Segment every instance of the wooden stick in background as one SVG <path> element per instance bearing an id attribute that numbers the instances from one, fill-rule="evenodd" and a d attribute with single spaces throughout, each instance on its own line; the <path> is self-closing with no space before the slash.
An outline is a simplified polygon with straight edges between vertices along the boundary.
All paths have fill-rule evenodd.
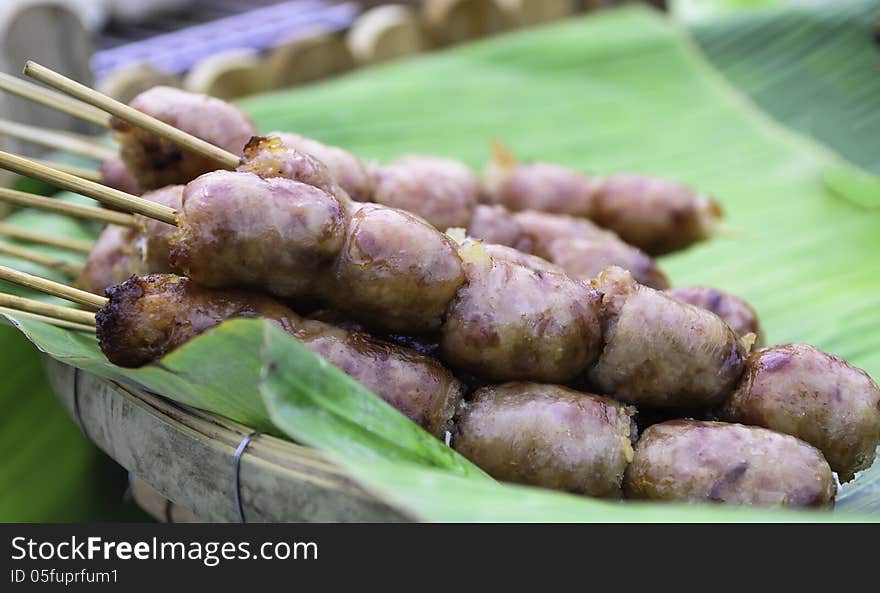
<path id="1" fill-rule="evenodd" d="M 75 204 L 47 197 L 0 187 L 0 202 L 23 208 L 28 208 L 55 213 L 80 219 L 109 224 L 114 224 L 131 228 L 140 228 L 140 225 L 135 217 L 130 214 L 106 209 L 98 207 Z"/>
<path id="2" fill-rule="evenodd" d="M 0 313 L 12 315 L 16 317 L 36 320 L 63 328 L 75 330 L 90 333 L 95 333 L 95 326 L 84 324 L 33 313 L 16 309 L 5 307 L 0 307 Z"/>
<path id="3" fill-rule="evenodd" d="M 139 111 L 88 87 L 70 79 L 30 60 L 24 68 L 24 74 L 106 112 L 134 126 L 139 127 L 161 138 L 168 140 L 183 149 L 213 160 L 226 169 L 234 169 L 240 164 L 240 157 L 201 139 L 186 133 L 168 124 Z"/>
<path id="4" fill-rule="evenodd" d="M 81 274 L 83 269 L 81 266 L 53 257 L 16 245 L 4 242 L 0 242 L 0 254 L 6 255 L 12 257 L 40 265 L 50 269 L 54 269 L 71 278 L 75 278 Z"/>
<path id="5" fill-rule="evenodd" d="M 28 125 L 0 118 L 0 135 L 5 135 L 38 145 L 74 154 L 99 161 L 109 160 L 118 157 L 118 152 L 113 148 L 105 145 L 94 138 L 89 136 Z"/>
<path id="6" fill-rule="evenodd" d="M 0 73 L 0 89 L 10 93 L 46 106 L 52 109 L 66 113 L 72 116 L 106 128 L 111 128 L 110 117 L 105 113 L 94 107 L 60 93 L 53 91 L 5 73 Z"/>
<path id="7" fill-rule="evenodd" d="M 107 298 L 57 282 L 22 272 L 9 267 L 0 265 L 0 279 L 28 288 L 80 304 L 94 310 L 100 309 L 109 302 Z"/>
<path id="8" fill-rule="evenodd" d="M 17 296 L 4 293 L 0 293 L 0 307 L 4 307 L 36 314 L 93 327 L 95 326 L 95 314 L 92 312 L 80 310 Z"/>
<path id="9" fill-rule="evenodd" d="M 0 151 L 0 167 L 91 198 L 124 211 L 140 214 L 169 224 L 176 225 L 176 213 L 174 209 L 144 199 L 100 184 L 82 179 L 35 162 L 9 153 Z"/>
<path id="10" fill-rule="evenodd" d="M 71 175 L 97 183 L 101 183 L 103 178 L 100 172 L 96 170 L 87 169 L 63 163 L 56 162 L 38 158 L 32 158 L 33 161 L 43 165 Z"/>
<path id="11" fill-rule="evenodd" d="M 0 235 L 19 241 L 59 248 L 81 253 L 89 254 L 95 244 L 89 241 L 63 237 L 59 237 L 20 228 L 4 222 L 0 222 Z"/>

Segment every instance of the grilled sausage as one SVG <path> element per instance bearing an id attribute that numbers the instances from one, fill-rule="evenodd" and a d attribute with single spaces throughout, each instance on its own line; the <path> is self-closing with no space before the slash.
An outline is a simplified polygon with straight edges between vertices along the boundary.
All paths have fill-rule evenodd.
<path id="1" fill-rule="evenodd" d="M 602 319 L 605 344 L 597 363 L 590 372 L 590 378 L 600 391 L 627 402 L 652 407 L 702 408 L 717 405 L 732 392 L 744 368 L 748 342 L 740 340 L 725 322 L 713 313 L 679 301 L 662 292 L 637 284 L 629 273 L 619 268 L 608 268 L 592 285 L 602 293 Z"/>
<path id="2" fill-rule="evenodd" d="M 285 146 L 302 153 L 307 154 L 324 164 L 328 169 L 335 180 L 353 200 L 361 202 L 370 201 L 373 191 L 373 179 L 368 165 L 357 156 L 341 148 L 324 144 L 316 140 L 296 134 L 284 132 L 272 132 L 267 136 L 279 138 Z"/>
<path id="3" fill-rule="evenodd" d="M 82 272 L 76 281 L 76 287 L 102 296 L 106 288 L 121 283 L 131 275 L 146 272 L 142 263 L 142 253 L 135 243 L 140 236 L 138 230 L 116 225 L 108 225 L 101 233 L 91 251 Z"/>
<path id="4" fill-rule="evenodd" d="M 467 227 L 471 220 L 479 195 L 480 189 L 478 180 L 468 167 L 457 161 L 444 158 L 420 155 L 410 155 L 397 160 L 389 165 L 378 167 L 375 173 L 375 186 L 372 201 L 408 211 L 421 217 L 441 231 L 454 227 Z"/>
<path id="5" fill-rule="evenodd" d="M 764 337 L 757 313 L 746 301 L 732 295 L 713 288 L 694 286 L 687 287 L 677 287 L 666 290 L 668 294 L 679 300 L 713 312 L 730 325 L 737 335 L 744 336 L 750 333 L 755 335 L 755 346 L 763 345 Z"/>
<path id="6" fill-rule="evenodd" d="M 411 333 L 423 333 L 438 330 L 442 316 L 453 296 L 465 280 L 456 244 L 422 220 L 403 211 L 372 204 L 356 205 L 341 252 L 324 294 L 335 307 L 378 329 Z"/>
<path id="7" fill-rule="evenodd" d="M 437 361 L 409 348 L 378 340 L 363 332 L 348 330 L 315 320 L 307 320 L 301 323 L 294 336 L 311 350 L 320 355 L 359 382 L 383 397 L 387 402 L 432 434 L 442 438 L 445 432 L 451 429 L 451 422 L 463 395 L 464 387 L 452 374 Z"/>
<path id="8" fill-rule="evenodd" d="M 235 154 L 240 154 L 249 138 L 256 134 L 256 127 L 247 115 L 232 105 L 218 99 L 165 86 L 156 86 L 136 96 L 129 104 L 133 108 L 211 143 Z M 174 144 L 136 126 L 114 119 L 113 126 L 117 131 L 121 159 L 143 189 L 155 189 L 170 185 L 187 183 L 202 174 L 217 169 L 217 163 L 205 157 L 184 151 Z"/>
<path id="9" fill-rule="evenodd" d="M 184 191 L 180 231 L 171 243 L 171 264 L 194 280 L 207 287 L 246 287 L 267 289 L 274 295 L 284 297 L 311 296 L 315 289 L 318 275 L 339 254 L 344 240 L 347 216 L 344 206 L 335 197 L 316 187 L 281 177 L 263 179 L 252 173 L 216 171 L 202 176 L 187 185 Z"/>
<path id="10" fill-rule="evenodd" d="M 139 278 L 135 276 L 108 291 L 109 303 L 96 314 L 98 338 L 102 349 L 110 361 L 121 366 L 140 366 L 152 362 L 227 319 L 239 317 L 268 319 L 298 339 L 307 347 L 371 390 L 434 435 L 440 437 L 447 431 L 464 391 L 462 384 L 437 361 L 408 348 L 378 340 L 362 332 L 340 328 L 317 320 L 303 320 L 288 308 L 267 297 L 244 291 L 220 291 L 203 288 L 185 278 L 169 275 L 153 275 Z"/>
<path id="11" fill-rule="evenodd" d="M 795 436 L 820 449 L 842 482 L 850 481 L 856 472 L 867 468 L 872 464 L 880 439 L 880 389 L 865 372 L 852 366 L 842 359 L 805 344 L 786 344 L 759 350 L 749 357 L 743 377 L 738 387 L 722 409 L 721 417 L 737 422 L 760 426 Z"/>
<path id="12" fill-rule="evenodd" d="M 833 505 L 836 492 L 836 484 L 830 467 L 817 449 L 793 437 L 761 428 L 726 423 L 689 420 L 674 420 L 650 426 L 644 432 L 636 445 L 633 461 L 627 470 L 624 482 L 624 493 L 629 498 L 661 501 L 718 502 L 733 505 L 811 507 L 828 507 Z"/>
<path id="13" fill-rule="evenodd" d="M 620 496 L 622 479 L 633 452 L 631 442 L 633 409 L 610 399 L 551 385 L 531 383 L 510 383 L 477 390 L 472 401 L 465 404 L 457 421 L 452 443 L 455 449 L 499 480 L 563 490 L 591 496 L 616 498 Z"/>
<path id="14" fill-rule="evenodd" d="M 510 262 L 491 258 L 479 244 L 465 245 L 461 251 L 466 260 L 467 284 L 459 290 L 449 309 L 442 329 L 441 350 L 444 359 L 454 366 L 491 380 L 500 381 L 526 379 L 550 382 L 565 383 L 584 371 L 596 358 L 600 345 L 600 329 L 598 315 L 599 295 L 583 284 L 564 275 L 532 270 Z"/>

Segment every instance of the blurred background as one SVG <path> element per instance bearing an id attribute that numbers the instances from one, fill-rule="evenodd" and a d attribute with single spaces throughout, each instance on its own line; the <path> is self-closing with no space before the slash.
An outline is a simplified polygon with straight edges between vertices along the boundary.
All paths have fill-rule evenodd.
<path id="1" fill-rule="evenodd" d="M 530 27 L 547 26 L 564 19 L 589 18 L 586 13 L 611 9 L 624 2 L 609 0 L 420 0 L 401 2 L 306 0 L 4 0 L 0 6 L 0 71 L 18 75 L 25 60 L 35 60 L 124 101 L 155 85 L 171 85 L 232 100 L 288 87 L 313 84 L 345 73 Z M 880 133 L 877 104 L 865 109 L 865 95 L 874 89 L 858 87 L 862 78 L 877 78 L 880 4 L 872 2 L 749 0 L 644 1 L 673 19 L 709 63 L 773 117 L 793 129 L 812 136 L 869 171 L 880 172 L 880 153 L 873 150 Z M 43 380 L 40 357 L 12 327 L 0 327 L 3 354 L 0 372 L 0 440 L 6 451 L 0 459 L 0 521 L 97 521 L 173 519 L 176 511 L 139 484 L 132 496 L 127 474 L 83 437 Z M 9 95 L 0 95 L 0 119 L 87 134 L 99 132 L 87 123 Z M 872 70 L 856 71 L 835 81 L 822 80 L 814 68 L 833 45 L 837 51 L 876 65 Z M 799 36 L 809 38 L 793 56 L 764 50 L 773 39 L 796 26 Z M 23 139 L 0 133 L 3 150 L 37 156 L 50 150 Z M 810 95 L 820 109 L 806 113 L 779 97 L 795 86 L 801 95 Z M 819 12 L 797 12 L 799 20 L 777 16 L 807 6 Z M 762 26 L 743 27 L 743 19 L 764 19 Z M 10 184 L 16 181 L 7 175 L 0 182 Z"/>

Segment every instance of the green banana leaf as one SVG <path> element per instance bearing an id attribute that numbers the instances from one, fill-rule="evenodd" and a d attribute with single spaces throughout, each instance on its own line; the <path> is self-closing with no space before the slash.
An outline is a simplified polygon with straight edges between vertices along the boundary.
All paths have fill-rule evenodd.
<path id="1" fill-rule="evenodd" d="M 677 178 L 718 196 L 728 211 L 728 229 L 713 241 L 661 261 L 676 283 L 711 284 L 748 298 L 760 312 L 771 342 L 804 341 L 836 353 L 880 377 L 880 259 L 872 257 L 880 243 L 880 211 L 864 209 L 830 189 L 825 174 L 850 165 L 834 152 L 783 127 L 748 102 L 705 62 L 686 36 L 653 12 L 628 8 L 537 29 L 357 73 L 314 87 L 255 98 L 242 103 L 264 130 L 294 130 L 384 161 L 405 152 L 429 152 L 457 157 L 478 168 L 485 160 L 491 138 L 504 138 L 524 159 L 541 158 L 600 173 L 629 170 Z M 150 367 L 133 371 L 114 368 L 101 357 L 93 338 L 22 320 L 24 333 L 52 356 L 111 378 L 131 381 L 173 398 L 260 427 L 268 427 L 332 454 L 369 488 L 424 520 L 710 520 L 714 521 L 852 519 L 852 511 L 880 518 L 880 469 L 876 466 L 845 487 L 833 515 L 657 505 L 613 504 L 491 482 L 443 447 L 405 431 L 395 412 L 347 382 L 294 341 L 261 321 L 232 321 L 200 337 Z M 314 380 L 292 380 L 305 370 Z M 399 443 L 404 450 L 386 448 L 387 440 Z"/>
<path id="2" fill-rule="evenodd" d="M 0 326 L 0 373 L 4 379 L 0 393 L 0 446 L 5 453 L 0 459 L 0 522 L 49 522 L 146 520 L 146 516 L 135 506 L 122 500 L 127 483 L 125 472 L 84 437 L 59 403 L 47 382 L 39 355 L 21 334 L 12 327 Z"/>
<path id="3" fill-rule="evenodd" d="M 799 0 L 668 0 L 667 6 L 670 13 L 680 20 L 691 22 L 698 22 L 706 19 L 723 17 L 742 12 L 768 6 L 797 2 Z M 825 0 L 832 2 L 836 0 Z"/>
<path id="4" fill-rule="evenodd" d="M 709 18 L 693 25 L 690 31 L 710 62 L 760 107 L 788 126 L 822 141 L 850 161 L 876 174 L 880 174 L 880 93 L 880 46 L 875 41 L 874 29 L 880 21 L 880 0 L 837 0 L 818 5 L 789 5 L 742 12 L 732 16 Z M 874 205 L 880 202 L 880 194 L 875 193 Z"/>

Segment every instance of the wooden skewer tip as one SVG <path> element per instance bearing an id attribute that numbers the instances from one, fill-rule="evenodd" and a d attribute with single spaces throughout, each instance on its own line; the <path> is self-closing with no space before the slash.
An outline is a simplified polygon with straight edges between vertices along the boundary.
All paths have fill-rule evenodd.
<path id="1" fill-rule="evenodd" d="M 173 225 L 177 224 L 176 214 L 175 210 L 166 206 L 149 201 L 137 196 L 65 173 L 58 170 L 6 152 L 0 151 L 0 167 L 28 177 L 40 180 L 60 188 L 72 191 L 125 211 L 140 214 L 153 219 Z"/>
<path id="2" fill-rule="evenodd" d="M 9 267 L 0 265 L 0 279 L 74 302 L 98 310 L 108 303 L 107 298 L 57 282 L 22 272 Z"/>
<path id="3" fill-rule="evenodd" d="M 4 314 L 19 318 L 30 319 L 57 326 L 62 328 L 94 334 L 95 330 L 94 326 L 69 321 L 47 316 L 28 312 L 6 307 L 0 307 L 0 314 Z"/>
<path id="4" fill-rule="evenodd" d="M 110 118 L 100 110 L 92 106 L 59 93 L 6 73 L 0 73 L 0 90 L 2 90 L 53 109 L 106 128 L 111 128 Z"/>
<path id="5" fill-rule="evenodd" d="M 228 169 L 236 169 L 241 159 L 236 155 L 122 103 L 35 62 L 28 60 L 22 72 L 27 76 L 39 81 L 81 101 L 108 113 L 115 117 L 132 125 L 144 129 L 161 138 L 168 140 L 183 149 L 200 155 L 214 161 Z"/>
<path id="6" fill-rule="evenodd" d="M 36 314 L 71 322 L 91 326 L 96 325 L 95 314 L 92 312 L 80 310 L 4 293 L 0 293 L 0 307 L 4 307 Z"/>

